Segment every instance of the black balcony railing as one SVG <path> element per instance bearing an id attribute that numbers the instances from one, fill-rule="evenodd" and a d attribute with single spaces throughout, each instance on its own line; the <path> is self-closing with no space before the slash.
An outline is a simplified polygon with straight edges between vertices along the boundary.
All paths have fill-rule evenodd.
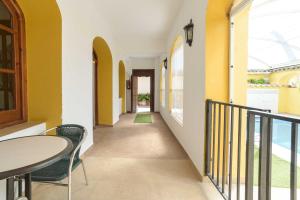
<path id="1" fill-rule="evenodd" d="M 297 168 L 298 140 L 300 118 L 271 114 L 270 111 L 209 100 L 207 100 L 206 127 L 206 174 L 218 190 L 225 200 L 238 199 L 242 199 L 251 200 L 256 199 L 261 200 L 284 199 L 297 200 L 297 189 L 300 185 L 297 185 Z M 275 166 L 273 160 L 273 153 L 274 139 L 278 142 L 281 136 L 285 138 L 287 145 L 285 149 L 285 162 L 287 166 L 281 170 L 287 170 L 288 186 L 283 189 L 274 188 L 275 190 L 280 191 L 277 195 L 281 193 L 282 196 L 272 196 L 273 186 L 273 181 L 272 177 L 277 175 L 272 173 L 272 167 L 277 168 L 281 166 Z M 277 127 L 279 121 L 291 127 L 283 130 Z M 274 151 L 276 147 L 278 152 L 278 146 L 274 146 Z M 257 159 L 257 153 L 259 153 L 259 157 Z"/>
<path id="2" fill-rule="evenodd" d="M 271 187 L 272 189 L 272 159 L 273 123 L 275 120 L 289 123 L 291 126 L 290 133 L 283 131 L 276 134 L 291 134 L 288 144 L 290 144 L 290 163 L 289 161 L 290 166 L 289 177 L 290 181 L 289 188 L 289 198 L 287 194 L 283 199 L 297 200 L 297 172 L 298 136 L 298 128 L 300 123 L 300 119 L 291 117 L 255 111 L 248 111 L 247 122 L 248 120 L 247 143 L 247 150 L 246 185 L 245 198 L 248 200 L 252 200 L 254 197 L 253 187 L 254 167 L 253 163 L 254 158 L 255 138 L 255 128 L 256 118 L 260 118 L 260 128 L 259 147 L 260 151 L 259 160 L 258 187 L 258 200 L 264 200 L 279 199 L 274 196 L 272 199 Z"/>
<path id="3" fill-rule="evenodd" d="M 206 174 L 224 198 L 229 200 L 234 199 L 242 199 L 241 184 L 245 185 L 246 171 L 245 167 L 249 165 L 248 159 L 244 160 L 246 156 L 250 156 L 253 154 L 246 154 L 246 139 L 249 140 L 247 133 L 247 114 L 250 111 L 271 112 L 268 110 L 258 109 L 244 106 L 209 100 L 207 100 L 206 109 Z M 233 181 L 235 184 L 236 193 L 232 199 L 233 193 Z M 251 169 L 246 172 L 250 173 Z M 244 194 L 246 189 L 243 189 Z M 235 173 L 232 172 L 234 168 Z M 252 200 L 248 198 L 247 200 Z"/>

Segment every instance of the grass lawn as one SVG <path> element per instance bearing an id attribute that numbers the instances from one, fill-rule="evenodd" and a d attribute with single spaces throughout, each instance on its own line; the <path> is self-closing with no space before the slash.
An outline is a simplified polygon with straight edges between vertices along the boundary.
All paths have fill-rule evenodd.
<path id="1" fill-rule="evenodd" d="M 152 123 L 152 115 L 150 114 L 137 114 L 135 118 L 134 123 Z"/>
<path id="2" fill-rule="evenodd" d="M 285 188 L 290 188 L 290 163 L 274 155 L 272 157 L 272 187 Z M 259 165 L 258 167 L 259 161 L 259 152 L 257 148 L 255 148 L 254 157 L 254 185 L 258 185 L 258 181 Z M 300 169 L 298 166 L 297 171 L 297 185 L 299 189 L 300 187 Z"/>

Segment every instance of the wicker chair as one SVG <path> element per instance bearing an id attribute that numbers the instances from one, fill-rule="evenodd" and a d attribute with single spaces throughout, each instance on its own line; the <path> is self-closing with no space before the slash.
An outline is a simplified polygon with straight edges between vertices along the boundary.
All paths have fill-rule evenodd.
<path id="1" fill-rule="evenodd" d="M 69 155 L 55 163 L 47 167 L 32 173 L 31 177 L 33 182 L 38 182 L 42 183 L 55 184 L 55 185 L 68 187 L 68 200 L 71 200 L 71 195 L 72 171 L 80 165 L 81 165 L 84 173 L 86 185 L 88 185 L 88 182 L 85 167 L 83 160 L 79 156 L 81 147 L 86 137 L 87 133 L 86 129 L 80 125 L 70 124 L 65 124 L 67 125 L 62 125 L 45 131 L 41 134 L 46 134 L 53 131 L 56 131 L 56 135 L 60 137 L 67 137 L 72 141 L 73 145 L 73 150 Z M 69 178 L 67 184 L 61 183 L 65 178 Z"/>

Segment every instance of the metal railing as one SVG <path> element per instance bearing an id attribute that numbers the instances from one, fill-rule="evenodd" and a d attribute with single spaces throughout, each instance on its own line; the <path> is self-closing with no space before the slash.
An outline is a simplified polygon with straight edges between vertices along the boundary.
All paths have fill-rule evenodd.
<path id="1" fill-rule="evenodd" d="M 290 140 L 289 142 L 291 147 L 289 153 L 290 151 L 290 158 L 288 163 L 290 164 L 290 172 L 289 170 L 290 178 L 290 185 L 289 190 L 290 196 L 283 194 L 285 195 L 284 199 L 297 200 L 297 165 L 298 143 L 298 128 L 300 123 L 300 119 L 291 117 L 255 111 L 248 111 L 247 118 L 248 123 L 246 153 L 247 151 L 246 183 L 246 187 L 245 196 L 246 200 L 250 200 L 257 199 L 254 195 L 253 185 L 254 169 L 254 163 L 255 139 L 256 135 L 255 130 L 256 119 L 258 118 L 260 122 L 259 146 L 258 183 L 258 200 L 271 200 L 272 196 L 271 192 L 272 186 L 272 166 L 273 163 L 272 160 L 273 132 L 273 123 L 279 120 L 282 122 L 288 123 L 292 129 L 284 131 L 276 134 L 291 134 Z"/>
<path id="2" fill-rule="evenodd" d="M 233 195 L 233 181 L 235 181 L 236 193 L 235 199 L 241 199 L 241 184 L 245 177 L 245 166 L 248 166 L 248 160 L 243 165 L 242 160 L 246 155 L 246 151 L 245 147 L 246 141 L 246 137 L 247 113 L 250 111 L 271 112 L 268 110 L 260 109 L 210 100 L 207 100 L 206 105 L 206 163 L 205 170 L 207 175 L 223 197 L 225 199 L 231 200 Z M 236 169 L 235 176 L 237 177 L 233 177 L 233 168 Z M 247 171 L 250 175 L 251 170 Z M 247 155 L 251 157 L 251 154 Z M 250 190 L 248 190 L 249 194 Z"/>

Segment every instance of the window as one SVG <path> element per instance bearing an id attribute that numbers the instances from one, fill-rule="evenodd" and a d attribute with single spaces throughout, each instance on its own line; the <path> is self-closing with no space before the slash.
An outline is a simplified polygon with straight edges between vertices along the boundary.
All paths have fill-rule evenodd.
<path id="1" fill-rule="evenodd" d="M 25 93 L 24 74 L 23 47 L 22 43 L 23 39 L 23 26 L 21 22 L 23 22 L 22 17 L 19 10 L 17 10 L 17 7 L 12 0 L 0 0 L 0 69 L 0 127 L 19 122 L 25 120 Z"/>
<path id="2" fill-rule="evenodd" d="M 182 125 L 183 123 L 183 95 L 184 83 L 183 85 L 184 77 L 184 46 L 183 39 L 184 38 L 180 37 L 175 41 L 172 51 L 171 57 L 170 88 L 170 101 L 169 103 L 172 116 Z"/>
<path id="3" fill-rule="evenodd" d="M 164 66 L 162 64 L 161 71 L 161 83 L 160 88 L 161 106 L 164 107 L 165 107 L 166 102 L 165 87 L 166 83 L 165 85 L 166 78 L 165 80 L 166 72 L 166 70 Z"/>

